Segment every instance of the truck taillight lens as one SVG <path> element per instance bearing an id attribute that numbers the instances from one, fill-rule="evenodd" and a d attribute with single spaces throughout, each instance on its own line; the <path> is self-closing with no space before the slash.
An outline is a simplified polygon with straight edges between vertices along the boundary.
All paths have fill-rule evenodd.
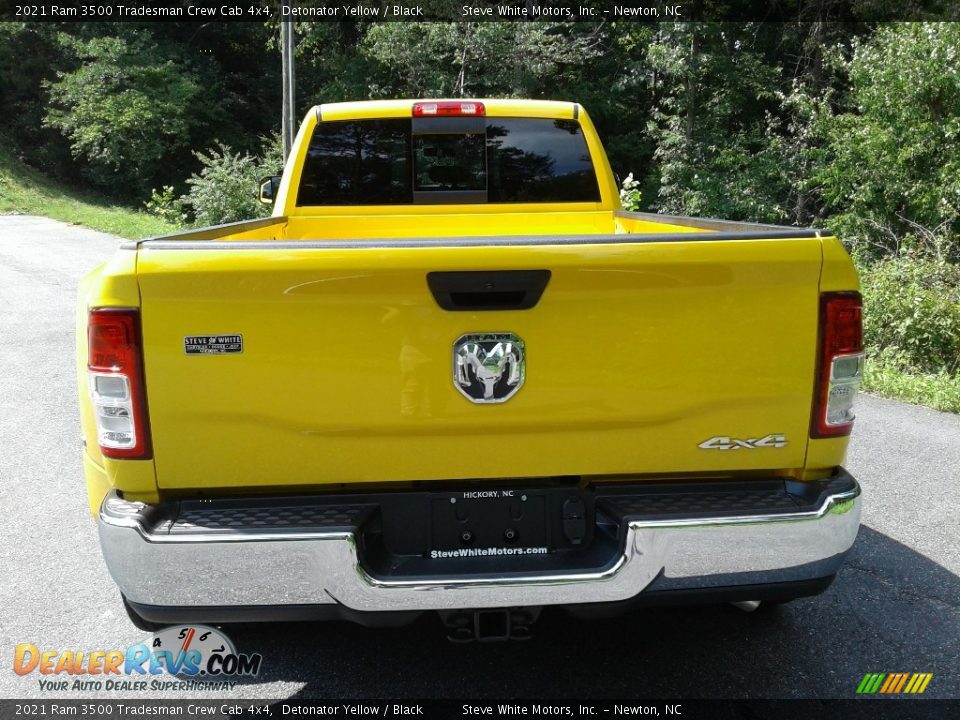
<path id="1" fill-rule="evenodd" d="M 482 102 L 466 101 L 445 101 L 441 102 L 416 102 L 413 106 L 413 117 L 451 116 L 485 116 L 485 107 Z"/>
<path id="2" fill-rule="evenodd" d="M 110 458 L 143 459 L 151 457 L 145 400 L 139 311 L 134 309 L 101 308 L 90 310 L 88 324 L 88 384 L 94 412 L 99 444 L 103 455 Z"/>
<path id="3" fill-rule="evenodd" d="M 819 324 L 819 350 L 816 391 L 811 428 L 811 437 L 822 438 L 842 436 L 850 433 L 855 418 L 853 406 L 861 381 L 864 360 L 862 322 L 862 299 L 858 292 L 837 292 L 821 294 Z"/>

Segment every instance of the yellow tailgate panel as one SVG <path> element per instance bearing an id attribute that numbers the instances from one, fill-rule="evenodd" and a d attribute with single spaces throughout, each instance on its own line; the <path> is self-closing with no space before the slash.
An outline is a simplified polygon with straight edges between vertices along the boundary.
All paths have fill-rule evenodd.
<path id="1" fill-rule="evenodd" d="M 804 466 L 814 371 L 821 248 L 817 239 L 539 246 L 343 249 L 272 247 L 193 249 L 140 249 L 138 268 L 142 301 L 147 391 L 158 481 L 161 488 L 236 487 L 484 478 L 796 469 Z M 503 404 L 475 405 L 458 393 L 453 384 L 453 344 L 462 334 L 512 331 L 526 342 L 526 382 L 516 395 Z M 549 269 L 553 275 L 538 305 L 523 311 L 448 312 L 440 308 L 427 288 L 427 271 Z M 185 355 L 185 335 L 242 333 L 243 354 Z M 699 444 L 713 437 L 756 439 L 772 433 L 786 436 L 785 447 L 702 449 Z"/>

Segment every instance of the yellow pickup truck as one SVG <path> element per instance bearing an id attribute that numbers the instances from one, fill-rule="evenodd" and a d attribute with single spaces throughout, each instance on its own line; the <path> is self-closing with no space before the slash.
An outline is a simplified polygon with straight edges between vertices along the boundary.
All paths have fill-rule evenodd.
<path id="1" fill-rule="evenodd" d="M 586 110 L 572 102 L 479 99 L 378 101 L 319 105 L 307 113 L 281 178 L 265 179 L 260 198 L 275 205 L 272 217 L 128 243 L 81 282 L 78 307 L 78 365 L 86 483 L 106 563 L 132 620 L 143 628 L 165 623 L 344 618 L 366 624 L 398 624 L 436 610 L 453 640 L 522 638 L 547 605 L 588 616 L 641 605 L 725 601 L 751 607 L 819 593 L 829 585 L 858 532 L 861 491 L 842 466 L 863 362 L 859 279 L 839 240 L 820 231 L 623 211 L 607 158 Z"/>

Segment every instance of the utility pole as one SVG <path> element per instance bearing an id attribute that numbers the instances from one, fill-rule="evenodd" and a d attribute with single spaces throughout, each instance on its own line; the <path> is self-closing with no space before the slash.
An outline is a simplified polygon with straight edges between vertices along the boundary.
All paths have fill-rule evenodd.
<path id="1" fill-rule="evenodd" d="M 289 20 L 284 20 L 282 15 L 280 20 L 281 40 L 282 75 L 282 148 L 285 162 L 292 148 L 297 124 L 295 100 L 295 74 L 294 63 L 295 29 L 291 14 L 288 15 Z M 291 7 L 294 0 L 283 0 L 283 7 Z"/>

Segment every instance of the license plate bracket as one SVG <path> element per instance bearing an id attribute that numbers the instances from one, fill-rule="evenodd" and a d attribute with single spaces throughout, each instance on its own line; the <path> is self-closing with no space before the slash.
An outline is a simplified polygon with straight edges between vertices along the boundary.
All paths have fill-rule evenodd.
<path id="1" fill-rule="evenodd" d="M 432 494 L 430 505 L 430 547 L 436 551 L 450 551 L 463 548 L 482 550 L 504 548 L 552 548 L 550 526 L 547 515 L 548 499 L 546 492 L 512 489 L 493 489 L 489 490 L 469 490 Z"/>

